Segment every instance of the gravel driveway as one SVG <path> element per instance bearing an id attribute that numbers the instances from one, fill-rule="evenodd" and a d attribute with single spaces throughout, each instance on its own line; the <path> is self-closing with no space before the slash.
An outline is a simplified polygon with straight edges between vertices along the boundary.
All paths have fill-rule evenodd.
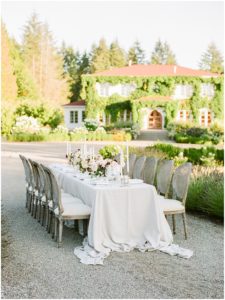
<path id="1" fill-rule="evenodd" d="M 56 248 L 56 244 L 41 226 L 27 212 L 24 206 L 25 202 L 25 193 L 23 168 L 19 158 L 2 157 L 2 187 L 3 221 L 2 229 L 3 233 L 2 272 L 2 298 L 112 298 L 223 298 L 223 224 L 195 215 L 188 215 L 189 237 L 188 241 L 184 240 L 181 218 L 177 217 L 177 233 L 173 241 L 183 247 L 194 250 L 194 256 L 188 260 L 170 256 L 158 251 L 143 253 L 136 251 L 128 253 L 112 253 L 105 261 L 103 266 L 82 265 L 74 255 L 72 249 L 82 243 L 82 237 L 71 229 L 65 228 L 64 235 L 64 246 L 60 249 Z"/>

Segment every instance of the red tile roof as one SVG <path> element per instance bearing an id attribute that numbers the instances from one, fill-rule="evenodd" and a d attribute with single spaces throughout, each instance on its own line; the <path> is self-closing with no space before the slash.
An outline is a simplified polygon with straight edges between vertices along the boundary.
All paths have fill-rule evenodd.
<path id="1" fill-rule="evenodd" d="M 61 106 L 85 106 L 85 100 L 81 100 L 79 101 L 75 101 Z"/>
<path id="2" fill-rule="evenodd" d="M 119 68 L 114 68 L 93 74 L 93 76 L 149 76 L 147 77 L 156 76 L 200 76 L 215 77 L 220 76 L 220 75 L 216 73 L 212 73 L 208 71 L 201 70 L 197 70 L 189 68 L 179 66 L 175 65 L 158 65 L 154 64 L 150 65 L 151 64 L 147 65 L 133 65 L 125 67 Z"/>

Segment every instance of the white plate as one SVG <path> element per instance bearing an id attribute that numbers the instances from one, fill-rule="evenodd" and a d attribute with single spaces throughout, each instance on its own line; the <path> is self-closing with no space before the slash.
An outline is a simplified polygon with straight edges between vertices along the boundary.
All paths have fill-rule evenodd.
<path id="1" fill-rule="evenodd" d="M 141 179 L 130 179 L 129 182 L 129 184 L 138 184 L 143 183 L 143 180 Z"/>

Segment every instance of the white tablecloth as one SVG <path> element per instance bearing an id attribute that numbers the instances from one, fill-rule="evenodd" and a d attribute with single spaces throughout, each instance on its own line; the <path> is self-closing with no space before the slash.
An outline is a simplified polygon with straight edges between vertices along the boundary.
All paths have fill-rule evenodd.
<path id="1" fill-rule="evenodd" d="M 75 177 L 73 173 L 61 169 L 57 166 L 52 166 L 61 187 L 64 191 L 73 195 L 79 198 L 87 205 L 91 208 L 91 214 L 88 231 L 88 237 L 84 240 L 83 247 L 75 248 L 75 254 L 80 258 L 81 262 L 88 264 L 102 264 L 105 257 L 109 255 L 110 251 L 130 251 L 135 248 L 143 251 L 163 248 L 169 251 L 168 246 L 172 244 L 173 238 L 170 228 L 159 204 L 155 187 L 144 183 L 125 186 L 116 183 L 104 186 L 96 185 L 92 185 L 87 181 L 82 181 Z"/>

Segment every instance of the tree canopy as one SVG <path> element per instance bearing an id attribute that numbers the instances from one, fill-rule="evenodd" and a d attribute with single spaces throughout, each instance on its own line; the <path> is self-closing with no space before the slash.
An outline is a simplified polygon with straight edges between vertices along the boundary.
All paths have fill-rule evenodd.
<path id="1" fill-rule="evenodd" d="M 214 43 L 210 43 L 206 51 L 206 52 L 203 53 L 199 66 L 201 69 L 206 70 L 213 72 L 220 73 L 224 73 L 223 59 L 222 55 Z"/>
<path id="2" fill-rule="evenodd" d="M 172 51 L 170 47 L 167 42 L 162 43 L 159 39 L 156 43 L 155 47 L 151 55 L 151 64 L 170 64 L 174 65 L 177 64 L 175 55 Z"/>

